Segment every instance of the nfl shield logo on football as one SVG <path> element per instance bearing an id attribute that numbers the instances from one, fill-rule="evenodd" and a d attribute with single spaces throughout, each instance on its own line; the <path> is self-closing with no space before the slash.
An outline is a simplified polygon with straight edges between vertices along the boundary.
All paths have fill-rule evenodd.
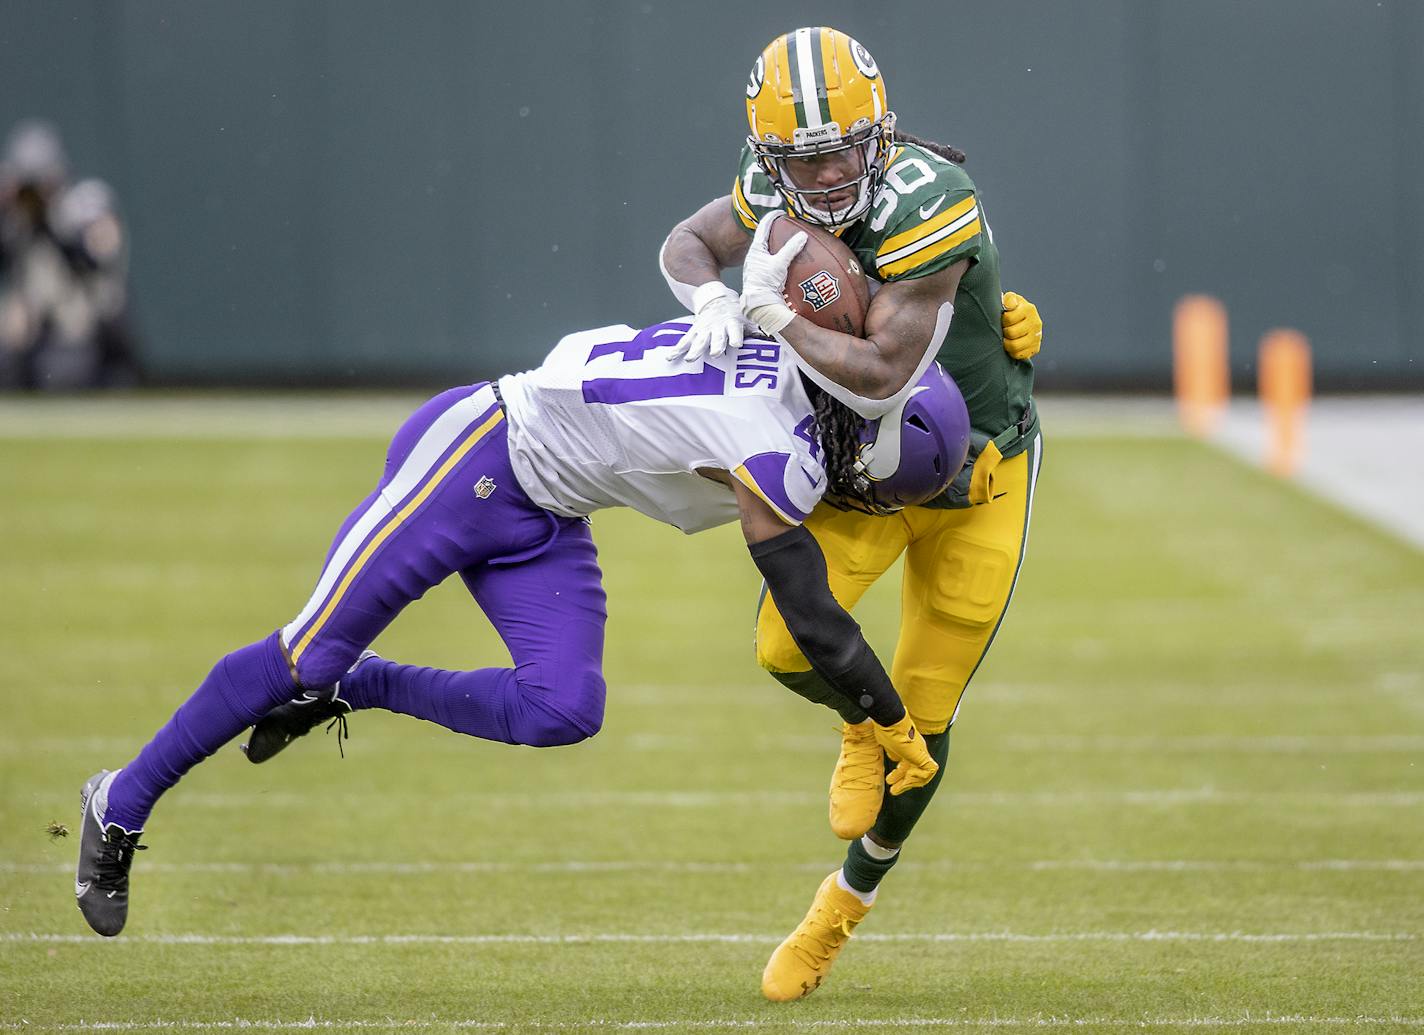
<path id="1" fill-rule="evenodd" d="M 800 284 L 804 299 L 811 305 L 814 311 L 818 311 L 836 301 L 840 293 L 838 280 L 827 271 L 822 270 Z"/>

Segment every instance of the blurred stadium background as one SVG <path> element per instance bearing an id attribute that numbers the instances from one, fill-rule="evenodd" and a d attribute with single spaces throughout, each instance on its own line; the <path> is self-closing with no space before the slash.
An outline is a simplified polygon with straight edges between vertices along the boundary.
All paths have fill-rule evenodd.
<path id="1" fill-rule="evenodd" d="M 0 1028 L 24 1031 L 270 1029 L 787 1031 L 1000 1028 L 1419 1032 L 1424 1012 L 1424 552 L 1310 493 L 1396 499 L 1397 531 L 1418 535 L 1424 341 L 1424 4 L 1413 0 L 1123 0 L 760 4 L 367 2 L 0 2 L 0 129 L 38 115 L 62 131 L 74 169 L 112 183 L 130 236 L 133 299 L 150 388 L 109 397 L 0 399 Z M 135 915 L 117 943 L 91 937 L 71 898 L 74 839 L 46 839 L 47 823 L 70 823 L 82 779 L 131 755 L 220 654 L 273 628 L 305 597 L 334 527 L 377 475 L 385 439 L 423 391 L 531 365 L 568 329 L 669 315 L 655 250 L 674 221 L 728 187 L 742 135 L 746 68 L 772 34 L 815 21 L 843 27 L 876 54 L 905 128 L 964 147 L 1004 257 L 1005 284 L 1037 301 L 1049 326 L 1039 369 L 1048 450 L 1027 561 L 1011 615 L 967 698 L 945 787 L 828 986 L 788 1010 L 759 1000 L 760 966 L 842 851 L 825 827 L 823 794 L 837 739 L 828 723 L 757 670 L 748 642 L 757 581 L 732 528 L 690 541 L 626 513 L 594 521 L 610 593 L 608 725 L 586 746 L 515 752 L 388 715 L 358 715 L 344 762 L 324 737 L 256 770 L 227 748 L 162 802 L 135 870 Z M 1279 481 L 1180 431 L 1170 406 L 1172 305 L 1198 291 L 1227 303 L 1237 390 L 1254 388 L 1257 339 L 1284 324 L 1310 337 L 1321 391 L 1366 392 L 1316 435 L 1300 482 Z M 501 656 L 501 646 L 458 587 L 441 586 L 376 644 L 385 654 L 460 668 Z M 891 578 L 857 612 L 877 650 L 891 650 L 899 614 Z M 1237 407 L 1222 432 L 1250 457 L 1265 425 L 1251 407 Z"/>
<path id="2" fill-rule="evenodd" d="M 904 128 L 965 148 L 1003 255 L 1005 283 L 1039 302 L 1053 340 L 1038 366 L 1044 388 L 1167 388 L 1169 310 L 1180 294 L 1202 291 L 1224 299 L 1232 316 L 1236 375 L 1246 385 L 1261 332 L 1288 323 L 1311 338 L 1323 388 L 1424 386 L 1424 42 L 1424 5 L 1412 0 L 1079 0 L 1069 3 L 749 3 L 391 3 L 350 0 L 119 3 L 5 1 L 0 127 L 39 114 L 62 129 L 74 164 L 113 183 L 133 233 L 133 278 L 151 375 L 166 383 L 440 384 L 528 365 L 570 327 L 662 318 L 672 307 L 654 266 L 657 247 L 674 221 L 729 187 L 744 126 L 742 91 L 749 62 L 772 34 L 808 20 L 844 27 L 878 57 Z"/>

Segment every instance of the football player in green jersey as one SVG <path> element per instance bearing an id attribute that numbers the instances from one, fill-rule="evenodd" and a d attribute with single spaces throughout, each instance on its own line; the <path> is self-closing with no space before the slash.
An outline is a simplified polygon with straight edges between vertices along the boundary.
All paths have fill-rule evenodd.
<path id="1" fill-rule="evenodd" d="M 928 786 L 898 795 L 885 793 L 886 761 L 860 703 L 837 694 L 799 651 L 773 601 L 764 594 L 758 615 L 757 651 L 759 663 L 800 695 L 833 708 L 843 717 L 842 744 L 830 787 L 830 821 L 836 834 L 850 842 L 843 867 L 824 879 L 805 918 L 772 955 L 763 974 L 762 991 L 771 1000 L 799 999 L 820 985 L 854 928 L 868 914 L 878 888 L 938 785 L 962 694 L 1000 627 L 1022 562 L 1040 456 L 1038 420 L 1032 400 L 1033 367 L 1043 328 L 1034 306 L 1016 295 L 1001 295 L 998 257 L 977 190 L 962 168 L 963 153 L 898 132 L 879 68 L 862 45 L 834 29 L 812 26 L 778 36 L 759 56 L 746 86 L 749 135 L 730 195 L 715 200 L 675 227 L 662 248 L 660 262 L 671 289 L 697 317 L 683 345 L 690 355 L 715 354 L 740 341 L 744 318 L 792 346 L 821 394 L 818 420 L 896 417 L 928 364 L 937 359 L 957 382 L 969 408 L 974 440 L 969 464 L 945 494 L 926 505 L 878 515 L 822 503 L 806 523 L 827 556 L 831 589 L 847 609 L 903 553 L 902 622 L 891 677 L 941 769 Z M 774 254 L 766 246 L 771 223 L 786 214 L 827 228 L 852 248 L 875 286 L 862 339 L 820 327 L 794 315 L 783 299 L 787 268 L 805 239 L 798 234 Z M 860 456 L 866 475 L 884 477 L 899 461 L 869 449 Z M 723 269 L 743 266 L 741 295 L 721 283 Z"/>

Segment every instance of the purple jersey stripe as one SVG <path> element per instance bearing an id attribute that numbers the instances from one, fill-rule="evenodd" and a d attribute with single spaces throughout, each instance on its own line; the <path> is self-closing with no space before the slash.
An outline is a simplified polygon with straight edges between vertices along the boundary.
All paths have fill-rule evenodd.
<path id="1" fill-rule="evenodd" d="M 583 400 L 588 403 L 618 404 L 659 399 L 723 394 L 726 374 L 721 368 L 708 366 L 701 371 L 656 377 L 640 378 L 598 378 L 585 381 L 582 387 Z"/>

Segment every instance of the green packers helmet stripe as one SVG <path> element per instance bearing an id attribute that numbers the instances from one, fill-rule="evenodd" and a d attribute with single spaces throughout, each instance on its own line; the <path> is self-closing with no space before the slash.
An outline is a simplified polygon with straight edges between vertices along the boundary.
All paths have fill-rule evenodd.
<path id="1" fill-rule="evenodd" d="M 821 44 L 822 28 L 801 28 L 785 36 L 793 98 L 798 128 L 816 129 L 832 121 L 826 87 L 826 78 Z"/>
<path id="2" fill-rule="evenodd" d="M 827 92 L 827 79 L 822 48 L 822 29 L 818 27 L 810 30 L 808 34 L 809 38 L 805 45 L 810 58 L 809 65 L 812 74 L 813 92 L 817 103 L 819 120 L 815 125 L 824 125 L 832 121 Z"/>
<path id="3" fill-rule="evenodd" d="M 784 36 L 787 49 L 788 66 L 795 112 L 796 123 L 798 127 L 806 127 L 806 111 L 803 92 L 803 79 L 800 66 L 800 54 L 798 48 L 798 40 L 803 30 L 797 30 Z"/>

